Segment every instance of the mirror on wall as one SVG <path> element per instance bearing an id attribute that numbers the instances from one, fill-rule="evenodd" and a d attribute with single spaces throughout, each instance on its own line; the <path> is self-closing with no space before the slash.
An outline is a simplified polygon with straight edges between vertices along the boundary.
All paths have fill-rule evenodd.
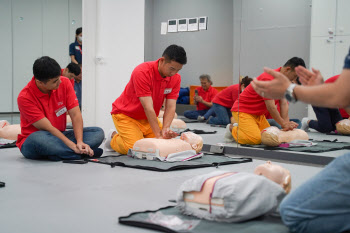
<path id="1" fill-rule="evenodd" d="M 208 74 L 212 77 L 213 87 L 219 89 L 236 84 L 238 87 L 241 79 L 247 76 L 251 78 L 257 77 L 263 73 L 263 66 L 277 69 L 285 64 L 291 57 L 301 57 L 309 66 L 310 58 L 311 0 L 284 1 L 270 0 L 264 1 L 248 0 L 196 1 L 187 2 L 181 1 L 176 3 L 169 1 L 165 2 L 160 0 L 150 0 L 146 2 L 145 21 L 145 60 L 154 60 L 158 58 L 166 46 L 173 43 L 181 45 L 186 49 L 188 57 L 188 64 L 184 66 L 180 73 L 182 77 L 182 87 L 190 87 L 193 93 L 190 93 L 189 106 L 178 105 L 178 110 L 180 114 L 186 109 L 196 109 L 192 101 L 194 94 L 193 87 L 201 85 L 199 77 L 203 74 Z M 161 23 L 170 19 L 187 18 L 203 15 L 207 16 L 207 31 L 183 32 L 161 34 Z M 298 103 L 289 105 L 289 118 L 301 119 L 308 114 L 307 104 Z M 245 112 L 243 104 L 238 102 L 236 109 L 238 122 L 238 113 Z M 219 138 L 213 143 L 222 142 L 223 138 Z M 252 105 L 250 99 L 244 105 Z M 243 91 L 240 86 L 237 92 Z M 166 11 L 166 9 L 173 9 L 173 11 Z M 238 137 L 245 137 L 241 133 Z M 240 124 L 238 124 L 238 132 Z"/>

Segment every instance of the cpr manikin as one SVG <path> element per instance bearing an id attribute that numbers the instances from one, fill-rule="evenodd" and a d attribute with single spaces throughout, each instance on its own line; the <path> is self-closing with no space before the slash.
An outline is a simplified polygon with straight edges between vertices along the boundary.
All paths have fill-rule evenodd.
<path id="1" fill-rule="evenodd" d="M 181 161 L 184 159 L 197 155 L 201 150 L 203 146 L 203 141 L 202 137 L 191 132 L 182 133 L 180 139 L 176 138 L 168 139 L 146 138 L 136 141 L 131 151 L 129 151 L 129 155 L 139 158 L 152 160 L 156 159 L 169 161 L 171 157 L 177 156 L 177 158 L 183 158 L 176 161 Z"/>
<path id="2" fill-rule="evenodd" d="M 179 119 L 173 119 L 172 123 L 171 121 L 170 129 L 173 131 L 177 132 L 187 129 L 186 124 L 183 120 Z M 163 125 L 163 118 L 158 118 L 162 125 Z"/>
<path id="3" fill-rule="evenodd" d="M 274 126 L 270 126 L 262 131 L 261 136 L 262 145 L 263 144 L 269 146 L 277 146 L 281 144 L 282 143 L 287 143 L 296 140 L 309 140 L 308 134 L 303 130 L 299 129 L 294 129 L 289 131 L 285 131 L 281 130 Z"/>
<path id="4" fill-rule="evenodd" d="M 180 188 L 177 195 L 177 201 L 179 209 L 186 215 L 191 215 L 209 220 L 223 222 L 239 222 L 254 218 L 269 213 L 275 212 L 279 204 L 283 198 L 291 189 L 291 177 L 289 171 L 278 165 L 272 164 L 269 160 L 267 163 L 257 166 L 254 173 L 222 171 L 217 171 L 207 174 L 197 176 L 183 183 Z"/>
<path id="5" fill-rule="evenodd" d="M 0 138 L 2 138 L 10 140 L 17 140 L 17 135 L 21 133 L 21 128 L 19 124 L 11 125 L 10 125 L 8 121 L 2 120 L 0 122 Z"/>
<path id="6" fill-rule="evenodd" d="M 349 119 L 345 119 L 343 120 L 342 120 L 337 123 L 336 124 L 336 128 L 338 132 L 338 133 L 346 135 L 350 135 L 350 121 Z"/>

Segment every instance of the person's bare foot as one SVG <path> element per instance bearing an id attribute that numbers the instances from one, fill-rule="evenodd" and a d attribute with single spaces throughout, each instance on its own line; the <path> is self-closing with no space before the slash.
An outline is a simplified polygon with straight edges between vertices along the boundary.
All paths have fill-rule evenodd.
<path id="1" fill-rule="evenodd" d="M 111 139 L 113 139 L 113 138 L 117 133 L 115 130 L 111 135 Z"/>

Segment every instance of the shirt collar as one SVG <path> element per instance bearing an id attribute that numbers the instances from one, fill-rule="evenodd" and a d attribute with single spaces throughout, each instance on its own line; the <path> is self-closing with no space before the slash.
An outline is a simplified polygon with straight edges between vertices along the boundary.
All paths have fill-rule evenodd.
<path id="1" fill-rule="evenodd" d="M 30 89 L 31 89 L 36 96 L 41 97 L 48 96 L 48 94 L 46 94 L 40 91 L 36 84 L 34 75 L 32 78 L 32 79 L 29 84 Z M 51 94 L 56 91 L 57 90 L 53 90 L 52 92 L 51 90 Z"/>
<path id="2" fill-rule="evenodd" d="M 170 79 L 170 77 L 167 77 L 163 78 L 160 74 L 158 68 L 158 66 L 160 58 L 159 59 L 155 61 L 153 66 L 156 80 L 165 81 L 169 81 Z"/>

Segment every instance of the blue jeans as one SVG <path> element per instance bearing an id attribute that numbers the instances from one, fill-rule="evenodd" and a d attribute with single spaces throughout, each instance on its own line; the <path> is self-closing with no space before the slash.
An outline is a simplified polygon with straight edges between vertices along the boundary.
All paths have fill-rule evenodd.
<path id="1" fill-rule="evenodd" d="M 187 118 L 192 119 L 196 119 L 197 121 L 198 116 L 202 116 L 206 114 L 209 111 L 207 110 L 188 110 L 184 112 L 184 116 Z"/>
<path id="2" fill-rule="evenodd" d="M 281 126 L 273 119 L 267 119 L 268 123 L 269 121 L 270 126 L 275 126 L 280 129 L 281 129 Z M 298 124 L 298 127 L 296 128 L 300 129 L 302 125 L 301 126 L 301 121 L 298 119 L 290 119 L 290 121 L 292 121 Z"/>
<path id="3" fill-rule="evenodd" d="M 311 128 L 316 130 L 322 133 L 328 133 L 332 131 L 336 130 L 336 128 L 335 124 L 339 121 L 343 119 L 338 109 L 325 108 L 312 106 L 314 111 L 316 115 L 317 120 L 310 120 L 309 124 L 309 128 Z"/>
<path id="4" fill-rule="evenodd" d="M 289 227 L 292 232 L 306 233 L 331 233 L 342 232 L 350 229 L 350 153 L 349 153 L 337 158 L 328 165 L 319 173 L 308 181 L 303 184 L 285 198 L 280 205 L 281 216 L 284 223 Z"/>
<path id="5" fill-rule="evenodd" d="M 215 103 L 213 103 L 213 105 L 211 108 L 214 112 L 216 116 L 217 117 L 212 117 L 208 122 L 209 124 L 222 125 L 226 125 L 230 123 L 231 122 L 230 119 L 232 116 L 231 109 Z"/>
<path id="6" fill-rule="evenodd" d="M 28 136 L 21 148 L 21 152 L 25 158 L 38 160 L 43 159 L 48 159 L 53 161 L 68 160 L 74 160 L 83 158 L 87 156 L 87 155 L 76 154 L 75 152 L 66 145 L 58 138 L 47 131 L 36 131 Z M 104 151 L 102 149 L 98 148 L 101 144 L 104 139 L 104 132 L 101 128 L 95 127 L 87 127 L 83 129 L 83 142 L 89 145 L 94 152 L 94 157 L 100 157 Z M 72 130 L 62 132 L 68 139 L 76 143 L 76 141 L 73 130 Z"/>

